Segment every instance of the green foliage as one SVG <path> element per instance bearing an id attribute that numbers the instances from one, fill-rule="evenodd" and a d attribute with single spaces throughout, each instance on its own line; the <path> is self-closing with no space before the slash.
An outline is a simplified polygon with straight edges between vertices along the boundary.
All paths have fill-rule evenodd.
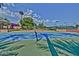
<path id="1" fill-rule="evenodd" d="M 44 23 L 40 23 L 38 26 L 38 28 L 42 28 L 41 29 L 45 28 L 45 27 Z"/>
<path id="2" fill-rule="evenodd" d="M 44 41 L 43 45 L 42 43 L 38 43 L 37 45 L 39 49 L 46 50 L 49 48 L 50 49 L 52 49 L 52 53 L 54 53 L 54 50 L 52 48 L 54 47 L 59 57 L 61 55 L 67 56 L 71 56 L 74 55 L 75 56 L 79 56 L 79 40 L 77 41 L 73 39 L 69 38 L 68 39 L 62 38 L 64 39 L 59 38 L 61 39 L 50 40 L 52 45 L 54 46 L 51 48 L 47 47 Z M 49 45 L 48 44 L 48 46 L 49 46 Z M 48 49 L 48 51 L 49 51 L 49 50 Z M 54 55 L 53 54 L 53 56 L 54 56 Z"/>
<path id="3" fill-rule="evenodd" d="M 69 40 L 71 41 L 65 40 L 58 40 L 54 42 L 54 46 L 60 49 L 61 50 L 63 50 L 66 55 L 70 55 L 69 54 L 78 56 L 79 54 L 79 41 Z"/>
<path id="4" fill-rule="evenodd" d="M 25 46 L 23 45 L 11 46 L 9 45 L 11 44 L 13 44 L 19 41 L 0 41 L 0 56 L 15 56 L 19 54 L 18 52 L 15 52 L 16 50 L 21 48 Z"/>
<path id="5" fill-rule="evenodd" d="M 36 47 L 45 51 L 49 51 L 49 50 L 46 44 L 37 43 L 36 45 L 38 46 Z"/>
<path id="6" fill-rule="evenodd" d="M 30 17 L 24 17 L 20 22 L 20 23 L 22 27 L 22 29 L 33 29 L 34 28 L 34 24 L 36 23 L 34 23 L 32 18 Z"/>
<path id="7" fill-rule="evenodd" d="M 23 45 L 17 45 L 19 46 L 11 47 L 8 49 L 6 50 L 9 51 L 13 51 L 21 48 L 25 46 Z"/>
<path id="8" fill-rule="evenodd" d="M 19 54 L 17 52 L 9 51 L 2 51 L 0 54 L 0 56 L 17 56 Z"/>
<path id="9" fill-rule="evenodd" d="M 76 29 L 77 27 L 78 29 L 79 25 L 76 24 Z"/>

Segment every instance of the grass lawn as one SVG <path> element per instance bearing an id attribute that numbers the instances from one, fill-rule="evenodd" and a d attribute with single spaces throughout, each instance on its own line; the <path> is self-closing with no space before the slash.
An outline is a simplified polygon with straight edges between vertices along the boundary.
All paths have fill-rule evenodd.
<path id="1" fill-rule="evenodd" d="M 14 57 L 14 55 L 17 56 L 51 56 L 51 54 L 49 50 L 48 45 L 46 40 L 40 40 L 40 41 L 36 43 L 35 40 L 21 40 L 19 41 L 15 42 L 17 41 L 13 42 L 4 42 L 0 41 L 0 55 L 7 56 L 13 55 Z M 49 40 L 52 42 L 50 43 L 53 43 L 56 50 L 59 56 L 64 56 L 62 55 L 66 56 L 69 55 L 67 56 L 78 55 L 79 55 L 79 51 L 78 53 L 79 49 L 79 37 L 75 38 L 58 38 L 53 40 Z"/>
<path id="2" fill-rule="evenodd" d="M 14 51 L 18 52 L 19 57 L 20 56 L 50 56 L 51 55 L 49 51 L 44 51 L 46 50 L 41 49 L 35 44 L 35 40 L 22 40 L 13 44 L 10 44 L 10 46 L 14 47 L 19 45 L 23 45 L 25 46 L 21 48 Z"/>

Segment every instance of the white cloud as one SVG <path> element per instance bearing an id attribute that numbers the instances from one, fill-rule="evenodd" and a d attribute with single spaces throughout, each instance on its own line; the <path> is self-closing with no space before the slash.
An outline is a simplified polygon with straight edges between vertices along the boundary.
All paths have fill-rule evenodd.
<path id="1" fill-rule="evenodd" d="M 33 12 L 33 10 L 28 9 L 24 12 L 24 16 L 23 16 L 24 18 L 25 16 L 28 17 L 33 17 L 35 23 L 36 22 L 38 24 L 44 22 L 42 21 L 46 22 L 49 22 L 48 18 L 47 20 L 42 19 L 42 17 L 37 14 Z M 0 9 L 0 14 L 1 14 L 12 17 L 19 18 L 22 16 L 20 15 L 19 12 L 14 12 L 10 10 L 6 7 L 4 7 L 4 10 Z"/>
<path id="2" fill-rule="evenodd" d="M 50 20 L 48 19 L 46 19 L 45 22 L 50 22 Z"/>
<path id="3" fill-rule="evenodd" d="M 8 8 L 4 6 L 1 8 L 6 9 Z"/>
<path id="4" fill-rule="evenodd" d="M 32 16 L 33 12 L 33 10 L 27 9 L 24 13 L 25 16 Z"/>
<path id="5" fill-rule="evenodd" d="M 17 12 L 13 12 L 8 9 L 7 9 L 3 8 L 5 9 L 0 9 L 0 14 L 4 16 L 8 16 L 16 18 L 14 17 L 16 17 L 20 18 L 20 14 Z"/>
<path id="6" fill-rule="evenodd" d="M 33 14 L 33 17 L 38 17 L 38 15 L 37 14 Z"/>

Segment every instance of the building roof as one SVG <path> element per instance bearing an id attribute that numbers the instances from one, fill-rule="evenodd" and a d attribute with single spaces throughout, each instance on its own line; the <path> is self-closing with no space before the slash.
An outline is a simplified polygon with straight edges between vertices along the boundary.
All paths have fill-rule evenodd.
<path id="1" fill-rule="evenodd" d="M 9 24 L 7 20 L 0 18 L 0 24 L 8 25 Z"/>

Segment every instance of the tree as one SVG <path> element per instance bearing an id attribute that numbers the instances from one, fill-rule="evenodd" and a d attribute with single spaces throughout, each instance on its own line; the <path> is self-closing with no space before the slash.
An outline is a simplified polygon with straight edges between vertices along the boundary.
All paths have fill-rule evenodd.
<path id="1" fill-rule="evenodd" d="M 79 26 L 78 23 L 77 25 L 76 23 L 76 30 Z"/>
<path id="2" fill-rule="evenodd" d="M 42 28 L 41 29 L 45 28 L 45 27 L 44 23 L 40 23 L 38 26 L 38 28 Z"/>
<path id="3" fill-rule="evenodd" d="M 20 22 L 20 23 L 22 27 L 22 29 L 33 29 L 35 24 L 33 21 L 34 20 L 30 17 L 24 17 Z"/>
<path id="4" fill-rule="evenodd" d="M 37 26 L 35 22 L 34 24 L 32 17 L 24 17 L 20 22 L 20 23 L 22 27 L 22 29 L 33 29 L 35 34 L 36 40 L 36 42 L 40 40 L 39 38 L 38 40 L 38 35 L 36 31 L 36 26 Z"/>

